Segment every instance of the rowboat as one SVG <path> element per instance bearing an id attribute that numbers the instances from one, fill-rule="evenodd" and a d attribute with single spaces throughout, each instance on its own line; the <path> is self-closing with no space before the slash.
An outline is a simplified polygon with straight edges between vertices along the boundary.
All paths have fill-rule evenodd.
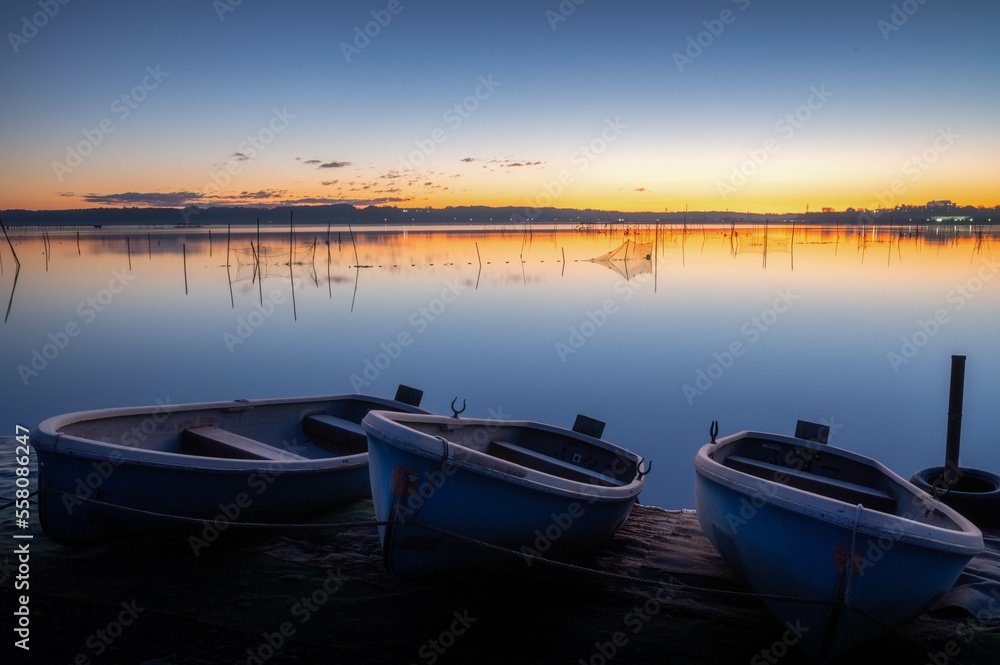
<path id="1" fill-rule="evenodd" d="M 356 394 L 300 398 L 266 399 L 102 409 L 55 416 L 44 421 L 31 433 L 31 443 L 38 455 L 40 520 L 44 531 L 51 540 L 65 544 L 85 544 L 182 528 L 185 522 L 161 517 L 167 515 L 226 523 L 237 521 L 291 521 L 369 496 L 367 438 L 359 422 L 372 409 L 426 414 L 418 406 L 422 392 L 402 386 L 396 400 Z"/>
<path id="2" fill-rule="evenodd" d="M 725 560 L 760 594 L 783 597 L 764 601 L 809 658 L 824 662 L 880 634 L 889 626 L 917 616 L 951 588 L 969 560 L 984 550 L 981 531 L 952 509 L 923 492 L 875 460 L 822 443 L 768 433 L 744 431 L 704 445 L 696 455 L 696 510 L 702 530 Z M 814 602 L 785 601 L 790 597 Z"/>
<path id="3" fill-rule="evenodd" d="M 458 539 L 470 539 L 531 555 L 556 558 L 596 547 L 612 536 L 625 521 L 644 483 L 643 458 L 598 437 L 536 422 L 478 419 L 372 411 L 361 421 L 369 440 L 371 489 L 377 520 L 392 522 L 379 528 L 385 567 L 394 577 L 403 578 L 498 565 L 512 561 L 511 556 Z"/>

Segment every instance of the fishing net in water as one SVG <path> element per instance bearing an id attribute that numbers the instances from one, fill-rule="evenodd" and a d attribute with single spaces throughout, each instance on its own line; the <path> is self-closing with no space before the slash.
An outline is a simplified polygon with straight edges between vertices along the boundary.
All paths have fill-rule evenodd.
<path id="1" fill-rule="evenodd" d="M 590 261 L 612 269 L 626 279 L 630 279 L 638 274 L 651 273 L 653 268 L 652 263 L 653 242 L 640 243 L 627 239 L 623 244 L 607 253 L 591 259 Z"/>

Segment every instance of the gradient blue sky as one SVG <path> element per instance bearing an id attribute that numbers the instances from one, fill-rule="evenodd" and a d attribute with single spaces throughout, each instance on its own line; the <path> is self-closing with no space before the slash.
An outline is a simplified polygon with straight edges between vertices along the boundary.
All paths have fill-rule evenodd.
<path id="1" fill-rule="evenodd" d="M 559 1 L 457 2 L 401 1 L 402 10 L 348 63 L 340 47 L 390 2 L 244 1 L 220 17 L 212 0 L 145 3 L 72 0 L 15 51 L 11 38 L 39 8 L 38 1 L 8 0 L 0 11 L 0 75 L 5 93 L 0 99 L 0 208 L 63 208 L 114 205 L 313 202 L 394 202 L 399 206 L 469 204 L 612 208 L 626 210 L 728 209 L 763 212 L 876 205 L 946 198 L 973 205 L 997 205 L 1000 11 L 996 3 L 928 0 L 885 40 L 877 21 L 891 21 L 894 3 L 793 1 L 621 2 L 586 0 L 552 30 L 546 11 L 559 12 Z M 673 57 L 726 9 L 736 18 L 681 72 Z M 243 140 L 267 126 L 277 108 L 296 117 L 252 160 L 234 156 Z M 169 73 L 125 119 L 111 111 L 115 100 L 142 82 L 148 66 Z M 501 83 L 457 126 L 445 120 L 448 109 L 475 92 L 481 76 Z M 106 117 L 115 128 L 70 171 L 55 168 Z M 808 101 L 812 87 L 833 93 L 791 134 L 777 129 L 780 120 Z M 743 163 L 770 140 L 778 147 L 761 165 Z M 401 167 L 420 141 L 435 147 L 432 153 Z M 609 140 L 601 153 L 584 159 L 579 147 L 601 142 Z M 218 191 L 211 184 L 228 164 L 236 171 Z M 935 161 L 924 169 L 910 161 L 924 152 Z M 934 143 L 949 127 L 956 140 Z M 439 127 L 445 140 L 437 144 L 429 137 Z M 617 120 L 622 130 L 609 134 L 604 128 Z M 347 165 L 324 168 L 307 160 Z"/>

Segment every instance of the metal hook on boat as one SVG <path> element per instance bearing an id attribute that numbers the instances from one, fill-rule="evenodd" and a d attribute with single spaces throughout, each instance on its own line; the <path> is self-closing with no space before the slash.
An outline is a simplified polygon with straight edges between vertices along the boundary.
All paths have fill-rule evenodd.
<path id="1" fill-rule="evenodd" d="M 637 469 L 637 478 L 641 479 L 645 476 L 651 471 L 652 465 L 652 460 L 644 460 Z M 646 469 L 642 470 L 642 465 L 646 465 Z"/>
<path id="2" fill-rule="evenodd" d="M 466 410 L 466 401 L 463 397 L 463 405 L 460 411 L 455 409 L 455 404 L 457 401 L 457 395 L 453 400 L 451 404 L 451 408 L 453 412 L 453 417 L 456 418 L 462 413 Z"/>
<path id="3" fill-rule="evenodd" d="M 718 433 L 719 429 L 718 421 L 712 421 L 710 428 L 711 443 L 716 443 Z"/>

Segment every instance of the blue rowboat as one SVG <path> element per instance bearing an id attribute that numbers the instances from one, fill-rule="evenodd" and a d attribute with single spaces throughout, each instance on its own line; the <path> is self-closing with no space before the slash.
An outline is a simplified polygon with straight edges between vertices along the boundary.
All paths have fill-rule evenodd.
<path id="1" fill-rule="evenodd" d="M 373 396 L 346 394 L 320 397 L 253 400 L 103 409 L 59 415 L 45 420 L 32 432 L 31 443 L 38 455 L 40 521 L 49 539 L 65 544 L 85 544 L 188 527 L 192 525 L 135 511 L 139 510 L 204 520 L 292 522 L 305 515 L 316 514 L 369 495 L 367 438 L 359 422 L 372 408 L 426 414 L 414 405 Z M 420 390 L 396 394 L 419 403 Z"/>
<path id="2" fill-rule="evenodd" d="M 371 411 L 362 422 L 369 439 L 371 489 L 377 520 L 398 523 L 379 528 L 386 569 L 399 579 L 464 569 L 486 567 L 511 562 L 510 556 L 476 547 L 446 535 L 400 523 L 414 522 L 528 554 L 556 558 L 598 546 L 616 532 L 628 516 L 643 485 L 642 457 L 591 435 L 533 422 L 489 420 Z"/>
<path id="3" fill-rule="evenodd" d="M 888 624 L 897 624 L 918 615 L 950 589 L 970 559 L 983 551 L 983 535 L 971 522 L 872 459 L 813 441 L 767 433 L 744 431 L 703 446 L 695 456 L 697 513 L 701 527 L 718 552 L 761 594 L 845 603 L 849 607 L 767 601 L 770 611 L 793 632 L 803 652 L 816 662 L 826 661 L 882 633 L 885 627 L 849 608 L 856 608 Z"/>

